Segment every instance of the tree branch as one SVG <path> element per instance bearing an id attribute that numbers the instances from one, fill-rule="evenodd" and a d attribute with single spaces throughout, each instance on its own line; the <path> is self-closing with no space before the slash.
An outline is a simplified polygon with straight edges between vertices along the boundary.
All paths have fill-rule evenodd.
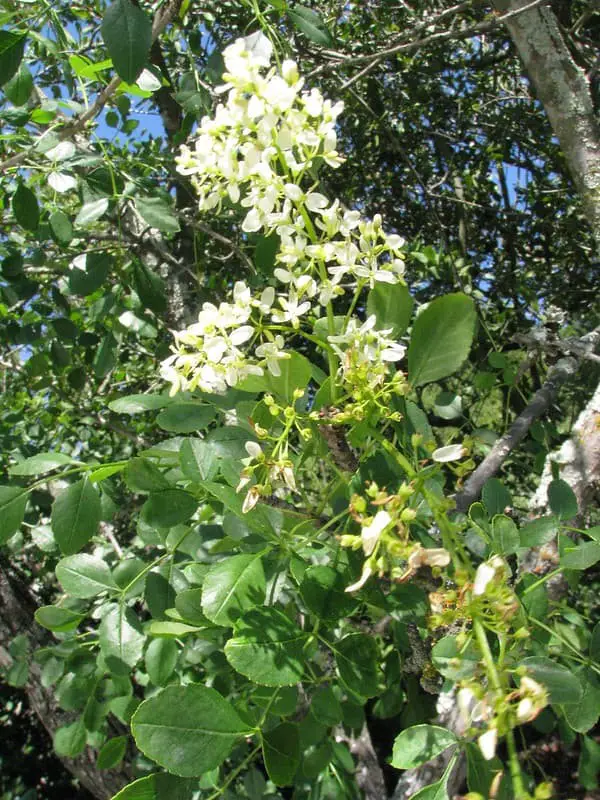
<path id="1" fill-rule="evenodd" d="M 62 141 L 75 135 L 83 130 L 88 122 L 94 119 L 102 110 L 108 101 L 116 92 L 123 80 L 116 75 L 105 88 L 99 93 L 94 102 L 87 110 L 72 123 L 64 126 L 56 134 L 58 142 Z M 152 42 L 156 41 L 158 37 L 177 14 L 182 4 L 182 0 L 171 0 L 166 6 L 158 11 L 154 18 L 152 28 Z M 12 156 L 0 163 L 0 170 L 4 170 L 18 166 L 24 162 L 30 155 L 37 156 L 34 146 Z"/>

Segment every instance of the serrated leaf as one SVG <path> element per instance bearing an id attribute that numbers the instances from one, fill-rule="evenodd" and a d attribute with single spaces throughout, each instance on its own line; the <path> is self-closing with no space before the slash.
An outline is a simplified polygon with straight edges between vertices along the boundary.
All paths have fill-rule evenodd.
<path id="1" fill-rule="evenodd" d="M 292 784 L 300 762 L 300 739 L 297 725 L 288 722 L 284 722 L 264 734 L 262 738 L 263 757 L 268 776 L 276 786 L 287 786 Z"/>
<path id="2" fill-rule="evenodd" d="M 166 638 L 157 638 L 150 642 L 146 652 L 145 659 L 146 670 L 152 682 L 156 686 L 163 686 L 166 684 L 173 673 L 178 659 L 179 649 L 177 644 L 174 639 Z"/>
<path id="3" fill-rule="evenodd" d="M 114 0 L 105 12 L 102 23 L 101 32 L 116 71 L 120 78 L 129 84 L 133 84 L 140 74 L 147 60 L 152 43 L 152 23 L 146 12 L 129 0 Z"/>
<path id="4" fill-rule="evenodd" d="M 155 773 L 137 780 L 125 787 L 114 796 L 111 800 L 191 800 L 197 782 L 164 773 Z"/>
<path id="5" fill-rule="evenodd" d="M 77 554 L 61 559 L 56 566 L 56 576 L 66 593 L 78 598 L 91 598 L 103 592 L 117 590 L 118 588 L 112 577 L 109 566 L 102 559 L 86 554 Z"/>
<path id="6" fill-rule="evenodd" d="M 54 632 L 62 632 L 71 630 L 77 627 L 84 616 L 67 608 L 50 605 L 48 606 L 43 606 L 37 609 L 34 616 L 37 623 L 43 627 Z"/>
<path id="7" fill-rule="evenodd" d="M 204 580 L 202 591 L 202 610 L 206 617 L 217 625 L 232 625 L 242 613 L 264 602 L 266 586 L 265 576 L 260 554 L 239 554 L 231 557 L 212 566 Z"/>
<path id="8" fill-rule="evenodd" d="M 86 733 L 82 718 L 74 722 L 58 728 L 55 733 L 53 742 L 55 751 L 59 756 L 73 758 L 80 754 L 84 750 L 86 742 Z"/>
<path id="9" fill-rule="evenodd" d="M 99 645 L 108 669 L 118 675 L 128 675 L 137 662 L 141 659 L 146 639 L 143 633 L 138 619 L 132 609 L 119 604 L 113 607 L 103 618 L 99 628 Z"/>
<path id="10" fill-rule="evenodd" d="M 7 84 L 3 85 L 3 90 L 7 98 L 16 106 L 22 106 L 26 104 L 33 90 L 33 79 L 31 73 L 25 64 L 21 63 L 17 71 Z"/>
<path id="11" fill-rule="evenodd" d="M 135 394 L 114 400 L 108 404 L 109 409 L 116 413 L 122 413 L 132 415 L 162 408 L 170 404 L 171 400 L 168 396 L 160 395 Z"/>
<path id="12" fill-rule="evenodd" d="M 216 690 L 197 684 L 189 684 L 185 686 L 169 687 L 141 704 L 133 716 L 131 723 L 132 732 L 138 747 L 145 755 L 172 773 L 184 777 L 199 776 L 221 764 L 229 754 L 235 743 L 242 737 L 254 733 L 247 724 L 243 722 L 228 702 Z"/>
<path id="13" fill-rule="evenodd" d="M 27 491 L 21 487 L 5 486 L 0 486 L 0 545 L 4 544 L 20 528 L 26 509 L 28 495 Z"/>
<path id="14" fill-rule="evenodd" d="M 124 758 L 127 746 L 127 736 L 114 737 L 105 742 L 98 754 L 96 765 L 96 769 L 110 769 L 117 766 Z"/>
<path id="15" fill-rule="evenodd" d="M 24 183 L 20 183 L 12 198 L 12 207 L 13 213 L 18 223 L 25 229 L 30 231 L 34 231 L 38 228 L 40 216 L 38 203 L 35 194 Z"/>
<path id="16" fill-rule="evenodd" d="M 449 747 L 457 743 L 456 737 L 450 730 L 437 726 L 424 724 L 411 727 L 401 732 L 395 739 L 391 763 L 398 769 L 411 769 L 419 766 L 438 756 Z"/>
<path id="17" fill-rule="evenodd" d="M 136 260 L 133 263 L 133 268 L 134 288 L 145 307 L 157 313 L 165 311 L 167 307 L 166 290 L 166 285 L 163 279 L 156 273 L 140 261 Z"/>
<path id="18" fill-rule="evenodd" d="M 213 406 L 196 402 L 177 402 L 170 405 L 159 414 L 157 418 L 157 424 L 164 430 L 177 433 L 189 433 L 204 429 L 216 418 L 217 410 Z"/>
<path id="19" fill-rule="evenodd" d="M 9 468 L 9 474 L 13 475 L 22 476 L 42 475 L 51 471 L 57 467 L 75 463 L 69 456 L 59 453 L 46 452 L 34 455 L 14 465 Z"/>
<path id="20" fill-rule="evenodd" d="M 357 695 L 363 697 L 371 697 L 377 695 L 379 691 L 379 681 L 380 671 L 378 663 L 378 652 L 375 640 L 362 633 L 351 633 L 332 646 L 340 678 L 347 688 Z"/>
<path id="21" fill-rule="evenodd" d="M 86 202 L 81 208 L 75 218 L 74 223 L 75 227 L 85 228 L 97 221 L 105 214 L 109 206 L 109 200 L 106 198 L 99 198 L 101 199 Z"/>
<path id="22" fill-rule="evenodd" d="M 127 486 L 131 491 L 139 493 L 149 493 L 163 490 L 169 488 L 169 483 L 163 474 L 153 462 L 143 457 L 135 457 L 128 461 L 124 471 L 124 479 Z"/>
<path id="23" fill-rule="evenodd" d="M 506 516 L 502 515 L 496 515 L 492 521 L 492 548 L 495 553 L 502 555 L 510 555 L 516 552 L 520 545 L 520 541 L 519 532 L 513 520 Z"/>
<path id="24" fill-rule="evenodd" d="M 450 375 L 460 367 L 467 357 L 473 340 L 476 318 L 475 307 L 472 299 L 460 292 L 435 299 L 419 314 L 414 322 L 408 354 L 408 376 L 410 384 L 415 387 L 439 380 Z"/>
<path id="25" fill-rule="evenodd" d="M 329 30 L 317 12 L 312 9 L 300 4 L 295 4 L 293 9 L 287 9 L 288 15 L 294 26 L 308 38 L 312 43 L 326 47 L 331 47 L 335 45 L 334 40 Z"/>
<path id="26" fill-rule="evenodd" d="M 0 86 L 2 86 L 11 80 L 19 68 L 24 54 L 26 39 L 25 35 L 15 33 L 10 31 L 0 30 Z"/>
<path id="27" fill-rule="evenodd" d="M 135 198 L 136 208 L 146 223 L 150 226 L 157 229 L 163 233 L 177 233 L 180 229 L 179 221 L 174 214 L 172 206 L 165 200 L 159 197 L 138 197 Z"/>
<path id="28" fill-rule="evenodd" d="M 510 493 L 499 479 L 495 478 L 491 478 L 487 480 L 482 489 L 482 499 L 488 514 L 492 517 L 498 514 L 502 514 L 506 508 L 512 506 L 512 499 Z"/>
<path id="29" fill-rule="evenodd" d="M 551 481 L 548 487 L 548 503 L 553 513 L 557 515 L 560 520 L 569 520 L 578 515 L 578 506 L 577 499 L 572 489 L 567 482 L 561 479 L 556 479 Z"/>
<path id="30" fill-rule="evenodd" d="M 304 649 L 308 638 L 306 633 L 299 628 L 283 613 L 272 607 L 262 607 L 247 612 L 235 625 L 235 636 L 227 641 L 225 648 L 225 656 L 234 669 L 255 683 L 267 686 L 292 686 L 302 678 L 306 656 Z"/>
<path id="31" fill-rule="evenodd" d="M 380 330 L 391 329 L 390 338 L 397 339 L 405 332 L 409 325 L 412 313 L 414 302 L 406 286 L 399 284 L 391 285 L 377 282 L 374 287 L 369 293 L 367 301 L 367 315 L 375 315 L 377 321 L 376 329 Z"/>
<path id="32" fill-rule="evenodd" d="M 160 528 L 169 528 L 186 522 L 194 513 L 198 506 L 197 500 L 188 491 L 172 488 L 152 492 L 141 509 L 141 518 L 149 525 Z"/>
<path id="33" fill-rule="evenodd" d="M 109 254 L 101 252 L 95 252 L 86 254 L 84 270 L 77 267 L 71 267 L 68 280 L 70 291 L 76 294 L 83 295 L 87 295 L 91 294 L 102 286 L 107 279 L 113 266 L 113 259 Z"/>
<path id="34" fill-rule="evenodd" d="M 560 566 L 565 569 L 584 570 L 589 568 L 600 561 L 600 542 L 586 542 L 573 548 L 569 548 L 560 556 Z"/>
<path id="35" fill-rule="evenodd" d="M 83 479 L 70 486 L 56 498 L 52 508 L 51 519 L 51 526 L 56 541 L 63 555 L 72 555 L 82 549 L 89 540 L 97 531 L 101 516 L 101 505 L 98 493 L 88 479 Z"/>

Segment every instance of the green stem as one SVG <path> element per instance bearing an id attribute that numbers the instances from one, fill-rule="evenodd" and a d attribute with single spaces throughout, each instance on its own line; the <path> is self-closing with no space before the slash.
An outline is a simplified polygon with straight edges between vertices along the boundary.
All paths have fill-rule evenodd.
<path id="1" fill-rule="evenodd" d="M 502 695 L 504 691 L 501 678 L 497 669 L 484 626 L 478 619 L 473 619 L 473 630 L 492 686 L 497 695 Z M 509 769 L 516 800 L 526 800 L 529 796 L 525 789 L 517 752 L 513 730 L 508 719 L 507 731 L 505 735 L 509 758 Z"/>
<path id="2" fill-rule="evenodd" d="M 221 796 L 227 788 L 235 779 L 248 765 L 256 756 L 259 752 L 262 746 L 258 745 L 251 752 L 240 764 L 237 768 L 230 773 L 221 787 L 208 797 L 207 800 L 215 800 Z"/>

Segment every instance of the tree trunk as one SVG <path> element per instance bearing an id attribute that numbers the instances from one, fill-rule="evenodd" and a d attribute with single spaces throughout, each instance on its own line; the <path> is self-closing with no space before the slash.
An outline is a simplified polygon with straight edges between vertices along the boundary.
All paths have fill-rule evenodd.
<path id="1" fill-rule="evenodd" d="M 32 650 L 49 643 L 44 632 L 36 623 L 33 616 L 37 606 L 28 589 L 16 576 L 0 564 L 0 665 L 4 666 L 8 665 L 10 658 L 5 648 L 13 637 L 20 634 L 26 635 Z M 60 758 L 64 765 L 80 782 L 85 788 L 99 800 L 108 800 L 132 779 L 131 774 L 126 766 L 109 770 L 97 771 L 95 764 L 95 754 L 91 748 L 87 748 L 82 754 L 75 758 Z M 58 727 L 72 721 L 72 716 L 58 708 L 52 688 L 45 689 L 41 681 L 41 671 L 39 665 L 31 661 L 28 682 L 24 688 L 31 708 L 36 713 L 44 727 L 52 738 Z"/>
<path id="2" fill-rule="evenodd" d="M 573 58 L 554 12 L 547 6 L 538 6 L 510 18 L 505 23 L 517 48 L 528 76 L 544 108 L 567 161 L 571 175 L 582 200 L 584 211 L 600 250 L 600 126 L 596 117 L 588 78 Z M 530 0 L 494 0 L 494 5 L 500 13 L 513 12 L 529 4 Z"/>

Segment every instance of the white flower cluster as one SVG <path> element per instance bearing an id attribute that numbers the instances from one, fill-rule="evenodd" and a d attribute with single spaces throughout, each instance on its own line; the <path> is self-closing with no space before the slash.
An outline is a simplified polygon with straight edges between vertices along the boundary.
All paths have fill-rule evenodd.
<path id="1" fill-rule="evenodd" d="M 387 373 L 387 363 L 401 360 L 405 354 L 405 347 L 387 337 L 392 330 L 375 331 L 376 317 L 372 315 L 362 324 L 355 319 L 350 319 L 344 333 L 327 337 L 340 359 L 342 373 L 345 380 L 352 384 L 365 384 L 371 387 L 376 387 L 384 383 Z"/>
<path id="2" fill-rule="evenodd" d="M 318 318 L 335 297 L 379 282 L 398 283 L 404 273 L 401 236 L 385 234 L 379 214 L 371 222 L 315 190 L 315 175 L 323 163 L 336 168 L 343 160 L 337 150 L 336 121 L 344 106 L 324 98 L 318 89 L 305 90 L 295 62 L 284 60 L 279 71 L 270 65 L 273 46 L 261 32 L 237 40 L 224 50 L 225 82 L 216 92 L 227 95 L 212 117 L 203 117 L 193 147 L 183 146 L 177 161 L 178 172 L 189 176 L 197 191 L 200 211 L 220 208 L 224 201 L 247 208 L 241 229 L 246 233 L 277 234 L 280 243 L 274 277 L 279 287 L 266 289 L 260 300 L 252 299 L 246 286 L 236 283 L 234 303 L 204 304 L 197 324 L 175 335 L 175 353 L 163 363 L 162 375 L 173 384 L 173 391 L 198 388 L 219 393 L 251 374 L 262 374 L 263 366 L 275 375 L 280 374 L 279 360 L 286 357 L 283 338 L 269 331 L 269 324 L 298 330 L 310 314 Z M 388 369 L 384 362 L 400 360 L 405 349 L 374 330 L 374 319 L 362 325 L 351 320 L 344 339 L 332 335 L 328 338 L 343 362 L 367 368 L 368 378 L 377 386 Z M 239 348 L 256 343 L 255 359 Z M 257 322 L 250 319 L 253 309 L 263 314 Z"/>

